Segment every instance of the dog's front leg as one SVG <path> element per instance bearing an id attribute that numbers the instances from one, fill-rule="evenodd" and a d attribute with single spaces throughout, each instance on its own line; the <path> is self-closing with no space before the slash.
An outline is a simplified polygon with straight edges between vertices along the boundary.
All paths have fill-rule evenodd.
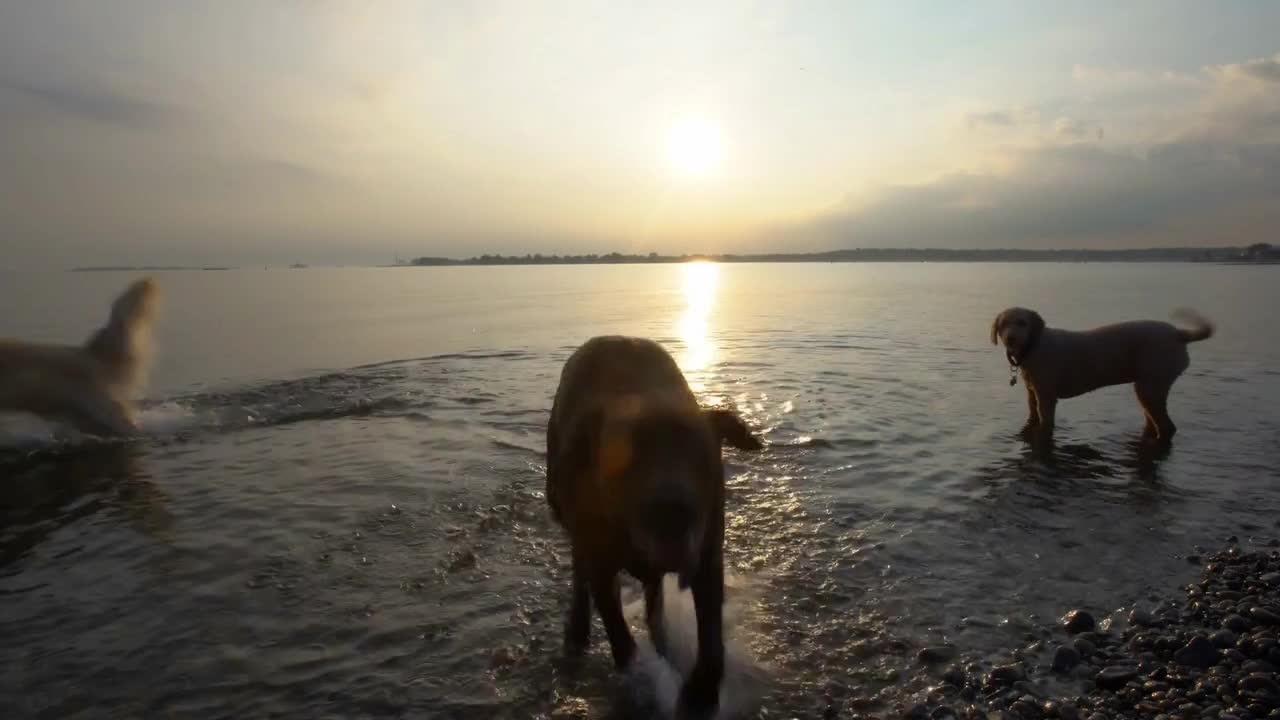
<path id="1" fill-rule="evenodd" d="M 1039 421 L 1037 436 L 1044 442 L 1051 441 L 1055 425 L 1056 407 L 1058 401 L 1055 395 L 1042 391 L 1036 391 L 1036 404 Z"/>
<path id="2" fill-rule="evenodd" d="M 566 623 L 565 650 L 570 657 L 581 655 L 589 645 L 590 639 L 591 606 L 590 589 L 584 560 L 582 556 L 582 551 L 575 547 L 573 551 L 572 584 L 570 607 Z"/>
<path id="3" fill-rule="evenodd" d="M 681 718 L 709 718 L 718 706 L 720 686 L 724 671 L 723 614 L 724 590 L 722 551 L 717 547 L 714 551 L 704 554 L 703 564 L 692 585 L 692 590 L 697 621 L 698 655 L 695 665 L 681 692 Z"/>
<path id="4" fill-rule="evenodd" d="M 1029 411 L 1029 416 L 1022 430 L 1023 436 L 1028 436 L 1037 428 L 1040 423 L 1040 419 L 1038 403 L 1036 392 L 1032 386 L 1028 384 L 1026 389 Z"/>
<path id="5" fill-rule="evenodd" d="M 132 411 L 126 403 L 106 392 L 96 391 L 74 396 L 68 391 L 63 399 L 64 416 L 82 432 L 106 438 L 128 436 L 137 433 L 139 429 Z"/>
<path id="6" fill-rule="evenodd" d="M 668 656 L 668 649 L 663 617 L 664 600 L 663 595 L 663 576 L 659 574 L 655 580 L 651 578 L 644 583 L 646 611 L 646 621 L 650 634 L 650 638 L 656 652 L 664 658 Z"/>
<path id="7" fill-rule="evenodd" d="M 611 568 L 607 570 L 593 570 L 591 578 L 591 593 L 606 630 L 616 668 L 623 671 L 630 663 L 635 653 L 635 643 L 623 614 L 620 598 L 620 590 L 617 578 L 617 570 Z"/>

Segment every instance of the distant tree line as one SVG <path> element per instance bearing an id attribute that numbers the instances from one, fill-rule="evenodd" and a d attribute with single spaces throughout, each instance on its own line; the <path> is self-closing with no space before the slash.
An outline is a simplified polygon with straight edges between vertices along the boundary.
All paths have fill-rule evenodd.
<path id="1" fill-rule="evenodd" d="M 642 254 L 625 254 L 614 252 L 603 254 L 561 255 L 556 254 L 546 255 L 540 253 L 520 255 L 486 254 L 461 260 L 441 257 L 420 257 L 414 259 L 408 264 L 422 266 L 447 265 L 557 265 L 580 264 L 632 264 L 671 263 L 702 259 L 714 259 L 710 256 L 692 255 L 671 256 L 654 253 Z"/>
<path id="2" fill-rule="evenodd" d="M 1280 261 L 1280 248 L 1276 248 L 1268 243 L 1256 243 L 1245 248 L 1242 254 L 1242 259 L 1253 261 Z"/>
<path id="3" fill-rule="evenodd" d="M 1242 248 L 1165 248 L 1102 250 L 1065 249 L 1061 250 L 1001 249 L 862 248 L 813 253 L 703 254 L 694 255 L 626 254 L 620 253 L 565 255 L 536 253 L 523 255 L 486 254 L 465 259 L 437 257 L 420 257 L 403 264 L 418 266 L 637 264 L 659 264 L 707 260 L 724 263 L 847 262 L 1213 262 L 1263 262 L 1280 260 L 1280 251 L 1265 242 Z"/>

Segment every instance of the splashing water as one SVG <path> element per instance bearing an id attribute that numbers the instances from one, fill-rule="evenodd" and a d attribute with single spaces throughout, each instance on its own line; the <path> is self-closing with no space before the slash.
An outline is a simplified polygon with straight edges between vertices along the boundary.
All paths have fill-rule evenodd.
<path id="1" fill-rule="evenodd" d="M 81 432 L 70 424 L 28 413 L 7 413 L 0 413 L 0 453 L 28 453 L 93 444 L 102 440 Z M 197 429 L 202 423 L 201 416 L 193 409 L 177 402 L 166 402 L 141 409 L 138 414 L 138 424 L 142 435 L 155 438 L 170 436 Z"/>
<path id="2" fill-rule="evenodd" d="M 192 408 L 183 404 L 171 401 L 142 409 L 139 414 L 139 424 L 144 434 L 151 435 L 169 435 L 196 429 L 201 423 L 201 419 L 198 413 Z"/>
<path id="3" fill-rule="evenodd" d="M 681 687 L 695 665 L 698 650 L 696 613 L 691 592 L 679 590 L 674 574 L 663 579 L 663 624 L 666 632 L 669 658 L 661 657 L 647 639 L 637 639 L 637 654 L 622 679 L 619 702 L 626 718 L 676 718 Z M 725 603 L 725 668 L 720 690 L 719 705 L 715 719 L 748 718 L 758 707 L 768 689 L 767 671 L 752 659 L 744 648 L 729 636 L 737 620 L 739 601 Z M 628 602 L 624 611 L 633 624 L 643 617 L 644 603 L 641 597 Z"/>

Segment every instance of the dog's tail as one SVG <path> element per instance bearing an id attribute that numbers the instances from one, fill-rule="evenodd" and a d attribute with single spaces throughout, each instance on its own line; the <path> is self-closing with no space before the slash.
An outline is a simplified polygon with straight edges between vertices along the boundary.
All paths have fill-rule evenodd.
<path id="1" fill-rule="evenodd" d="M 1180 339 L 1185 343 L 1197 342 L 1208 339 L 1213 335 L 1215 328 L 1211 322 L 1191 309 L 1182 308 L 1175 311 L 1173 315 L 1174 319 L 1192 326 L 1192 329 L 1178 329 Z"/>
<path id="2" fill-rule="evenodd" d="M 129 394 L 138 391 L 146 380 L 151 357 L 151 331 L 159 309 L 159 286 L 152 277 L 144 277 L 131 285 L 113 302 L 108 323 L 94 333 L 85 346 L 87 353 L 97 361 L 107 374 L 108 381 Z"/>

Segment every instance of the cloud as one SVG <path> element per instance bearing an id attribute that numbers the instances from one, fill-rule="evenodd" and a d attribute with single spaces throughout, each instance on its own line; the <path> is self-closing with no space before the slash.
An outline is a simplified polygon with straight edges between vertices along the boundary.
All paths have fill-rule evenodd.
<path id="1" fill-rule="evenodd" d="M 1280 52 L 1270 58 L 1256 59 L 1241 63 L 1215 66 L 1212 71 L 1228 77 L 1235 76 L 1243 76 L 1269 83 L 1275 83 L 1280 84 Z"/>
<path id="2" fill-rule="evenodd" d="M 967 112 L 964 117 L 966 124 L 970 130 L 1004 131 L 1016 128 L 1034 127 L 1041 122 L 1041 111 L 1036 108 L 1019 107 L 1010 109 L 997 109 L 982 111 Z"/>
<path id="3" fill-rule="evenodd" d="M 1201 215 L 1232 207 L 1251 207 L 1280 202 L 1280 145 L 1243 149 L 1213 144 L 1171 144 L 1152 147 L 1141 153 L 1112 151 L 1084 143 L 1040 148 L 1019 153 L 1014 171 L 1002 175 L 958 173 L 921 185 L 886 188 L 870 200 L 833 213 L 815 222 L 808 230 L 838 238 L 837 246 L 1073 247 L 1156 242 Z M 1221 238 L 1179 238 L 1188 241 L 1216 243 Z"/>
<path id="4" fill-rule="evenodd" d="M 969 112 L 964 115 L 964 123 L 970 131 L 981 132 L 1011 140 L 1021 138 L 1045 142 L 1054 140 L 1073 141 L 1081 140 L 1099 133 L 1099 128 L 1079 118 L 1055 114 L 1057 104 L 1050 103 L 1042 107 L 1023 107 L 1009 110 L 999 109 Z"/>
<path id="5" fill-rule="evenodd" d="M 0 83 L 0 92 L 19 96 L 45 110 L 87 121 L 131 129 L 153 129 L 173 123 L 179 113 L 172 107 L 114 93 L 42 84 L 16 82 Z"/>
<path id="6" fill-rule="evenodd" d="M 1092 128 L 1086 123 L 1077 119 L 1066 117 L 1060 117 L 1054 121 L 1053 128 L 1053 133 L 1057 136 L 1066 139 L 1076 140 L 1084 138 L 1091 134 Z"/>
<path id="7" fill-rule="evenodd" d="M 1102 136 L 1100 126 L 1063 115 L 1046 127 L 1050 131 L 1029 144 L 1002 147 L 1002 172 L 954 172 L 920 184 L 880 187 L 786 232 L 792 238 L 835 247 L 1083 247 L 1233 244 L 1273 240 L 1280 235 L 1280 104 L 1279 93 L 1259 91 L 1259 83 L 1274 89 L 1273 75 L 1280 62 L 1279 57 L 1203 69 L 1194 79 L 1198 92 L 1160 110 L 1180 119 L 1180 126 L 1154 134 L 1150 139 L 1103 146 L 1091 140 Z M 1108 76 L 1076 69 L 1075 77 L 1149 97 L 1154 85 L 1189 88 L 1189 75 L 1121 73 Z M 967 115 L 972 127 L 1019 129 L 1013 113 L 994 111 Z"/>
<path id="8" fill-rule="evenodd" d="M 985 112 L 971 112 L 966 115 L 966 119 L 970 128 L 1003 127 L 1012 127 L 1015 123 L 1014 117 L 1011 113 L 1004 111 L 987 111 Z"/>

